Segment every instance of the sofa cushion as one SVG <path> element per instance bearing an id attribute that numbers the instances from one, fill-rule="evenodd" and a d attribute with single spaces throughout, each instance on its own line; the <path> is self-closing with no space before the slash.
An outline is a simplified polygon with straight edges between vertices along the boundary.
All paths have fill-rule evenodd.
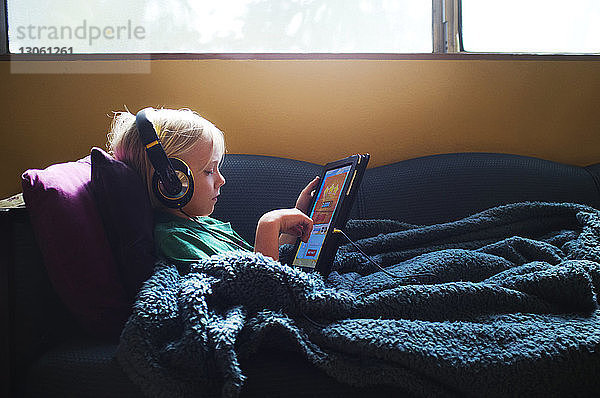
<path id="1" fill-rule="evenodd" d="M 130 312 L 131 306 L 117 272 L 117 268 L 90 188 L 91 174 L 90 156 L 78 161 L 53 165 L 43 170 L 27 170 L 22 177 L 22 184 L 24 197 L 49 277 L 60 298 L 81 324 L 86 331 L 95 336 L 103 338 L 117 338 Z"/>
<path id="2" fill-rule="evenodd" d="M 136 172 L 125 164 L 113 158 L 100 148 L 93 148 L 91 152 L 91 186 L 105 230 L 117 264 L 120 276 L 129 297 L 133 300 L 143 282 L 150 277 L 156 260 L 154 248 L 153 233 L 153 214 L 150 202 L 142 180 Z"/>
<path id="3" fill-rule="evenodd" d="M 357 198 L 361 218 L 368 219 L 391 218 L 413 224 L 432 224 L 453 221 L 498 205 L 528 201 L 559 202 L 573 202 L 596 207 L 600 206 L 598 191 L 592 175 L 594 170 L 526 156 L 491 153 L 457 153 L 427 156 L 403 161 L 367 170 Z"/>

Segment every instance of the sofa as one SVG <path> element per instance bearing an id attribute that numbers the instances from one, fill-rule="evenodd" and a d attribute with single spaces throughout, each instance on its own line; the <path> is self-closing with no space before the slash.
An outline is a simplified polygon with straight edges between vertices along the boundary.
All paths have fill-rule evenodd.
<path id="1" fill-rule="evenodd" d="M 4 396 L 119 397 L 145 396 L 142 388 L 130 380 L 115 357 L 119 341 L 118 335 L 108 333 L 96 335 L 65 303 L 65 296 L 57 293 L 56 278 L 49 278 L 41 236 L 32 223 L 31 208 L 17 208 L 0 210 L 2 240 L 2 366 L 6 381 L 3 387 Z M 600 209 L 600 164 L 579 167 L 531 157 L 494 153 L 454 153 L 422 157 L 367 169 L 349 218 L 357 220 L 398 220 L 408 225 L 423 226 L 452 222 L 496 206 L 522 202 L 576 203 Z M 231 222 L 234 229 L 249 242 L 253 242 L 256 223 L 260 216 L 269 210 L 293 206 L 298 193 L 321 170 L 319 165 L 298 160 L 256 155 L 227 154 L 222 169 L 226 183 L 212 217 Z M 411 396 L 420 394 L 397 385 L 350 385 L 335 378 L 308 362 L 301 354 L 270 348 L 242 361 L 241 365 L 247 378 L 239 396 Z M 590 368 L 600 371 L 600 358 L 597 353 L 587 362 Z M 583 397 L 599 384 L 592 382 L 582 393 Z M 464 394 L 450 387 L 443 395 Z M 72 244 L 85 247 L 88 243 L 80 241 Z"/>

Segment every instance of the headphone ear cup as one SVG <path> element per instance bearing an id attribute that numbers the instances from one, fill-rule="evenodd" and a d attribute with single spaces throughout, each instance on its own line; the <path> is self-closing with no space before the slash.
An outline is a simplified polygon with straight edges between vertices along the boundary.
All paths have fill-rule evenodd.
<path id="1" fill-rule="evenodd" d="M 175 194 L 170 194 L 164 189 L 157 173 L 153 173 L 152 184 L 153 192 L 159 201 L 168 208 L 181 208 L 191 201 L 194 191 L 194 181 L 192 171 L 185 162 L 178 158 L 169 158 L 174 170 L 182 185 L 181 191 Z"/>

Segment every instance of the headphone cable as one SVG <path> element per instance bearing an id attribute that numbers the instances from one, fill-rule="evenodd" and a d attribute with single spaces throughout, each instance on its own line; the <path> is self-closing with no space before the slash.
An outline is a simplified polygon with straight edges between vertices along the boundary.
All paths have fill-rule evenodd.
<path id="1" fill-rule="evenodd" d="M 206 232 L 214 238 L 228 244 L 233 244 L 238 250 L 247 251 L 251 250 L 247 247 L 252 247 L 242 239 L 243 240 L 238 241 L 237 238 L 227 235 L 227 238 L 223 237 L 222 233 L 217 232 L 219 231 L 214 231 L 208 228 L 200 222 L 194 217 L 189 214 L 181 208 L 179 208 L 179 211 L 186 216 L 189 220 L 193 222 L 201 229 Z"/>
<path id="2" fill-rule="evenodd" d="M 417 273 L 410 276 L 400 276 L 392 274 L 374 261 L 351 239 L 347 235 L 345 232 L 338 228 L 334 228 L 333 233 L 341 234 L 361 253 L 370 263 L 376 267 L 381 271 L 387 275 L 397 279 L 407 280 L 408 278 L 418 276 L 433 276 L 433 274 L 424 272 L 422 273 Z"/>
<path id="3" fill-rule="evenodd" d="M 184 212 L 183 208 L 179 208 L 180 212 L 184 214 L 187 218 L 191 220 L 196 221 L 195 218 L 190 215 L 185 211 Z"/>

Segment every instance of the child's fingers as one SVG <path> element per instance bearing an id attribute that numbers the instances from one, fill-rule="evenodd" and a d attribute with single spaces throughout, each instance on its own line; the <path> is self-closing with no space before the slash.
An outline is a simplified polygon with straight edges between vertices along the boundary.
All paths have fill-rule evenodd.
<path id="1" fill-rule="evenodd" d="M 295 226 L 288 232 L 292 235 L 298 237 L 302 237 L 303 235 L 303 229 L 301 225 L 297 226 Z"/>
<path id="2" fill-rule="evenodd" d="M 309 183 L 309 187 L 310 185 L 311 189 L 314 189 L 317 185 L 320 179 L 320 178 L 321 177 L 317 176 Z"/>
<path id="3" fill-rule="evenodd" d="M 321 177 L 317 176 L 303 189 L 303 192 L 310 193 L 312 197 L 312 193 L 315 189 L 318 182 L 320 178 Z"/>
<path id="4" fill-rule="evenodd" d="M 316 176 L 307 186 L 304 190 L 310 192 L 310 196 L 312 199 L 316 193 L 316 188 L 318 185 L 320 178 L 319 176 Z"/>
<path id="5" fill-rule="evenodd" d="M 320 178 L 319 176 L 316 176 L 301 192 L 296 202 L 296 208 L 300 210 L 304 213 L 308 213 L 308 208 L 313 197 L 314 197 L 316 190 L 316 186 L 318 185 Z"/>
<path id="6" fill-rule="evenodd" d="M 308 223 L 310 224 L 303 224 L 302 229 L 302 231 L 301 240 L 306 243 L 308 240 L 311 234 L 313 227 L 312 223 Z"/>

